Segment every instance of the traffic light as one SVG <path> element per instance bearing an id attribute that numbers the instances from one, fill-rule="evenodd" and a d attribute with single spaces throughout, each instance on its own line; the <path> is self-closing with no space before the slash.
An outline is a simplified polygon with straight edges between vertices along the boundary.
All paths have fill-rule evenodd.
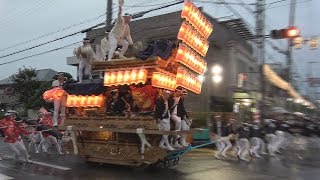
<path id="1" fill-rule="evenodd" d="M 275 30 L 271 30 L 270 35 L 271 38 L 274 39 L 283 39 L 287 38 L 292 39 L 298 37 L 300 35 L 300 31 L 297 27 L 293 26 L 292 27 L 284 28 L 286 29 Z"/>
<path id="2" fill-rule="evenodd" d="M 239 89 L 241 87 L 243 87 L 244 83 L 247 79 L 247 74 L 245 73 L 242 73 L 238 74 L 238 85 Z"/>
<path id="3" fill-rule="evenodd" d="M 310 49 L 315 50 L 313 49 L 317 49 L 319 44 L 319 40 L 318 37 L 312 37 L 309 41 L 309 45 Z"/>

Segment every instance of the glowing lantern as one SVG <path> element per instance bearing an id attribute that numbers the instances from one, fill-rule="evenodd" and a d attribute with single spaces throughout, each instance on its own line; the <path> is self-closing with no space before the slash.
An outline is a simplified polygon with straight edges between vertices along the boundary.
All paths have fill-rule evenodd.
<path id="1" fill-rule="evenodd" d="M 183 22 L 179 31 L 178 35 L 178 39 L 182 40 L 184 42 L 193 49 L 197 52 L 203 56 L 205 56 L 208 50 L 209 46 L 209 45 L 208 41 L 201 36 L 193 27 L 185 22 Z M 190 38 L 191 37 L 193 38 Z"/>
<path id="2" fill-rule="evenodd" d="M 100 107 L 102 106 L 104 101 L 104 97 L 103 95 L 95 96 L 96 95 L 88 96 L 84 96 L 68 95 L 66 106 L 69 107 Z"/>
<path id="3" fill-rule="evenodd" d="M 145 83 L 147 79 L 147 73 L 148 73 L 146 69 L 132 69 L 134 70 L 118 71 L 106 72 L 104 78 L 104 86 L 122 85 L 127 84 L 132 84 Z"/>
<path id="4" fill-rule="evenodd" d="M 176 87 L 176 79 L 174 75 L 169 75 L 159 72 L 153 72 L 152 78 L 152 82 L 151 82 L 153 87 L 161 88 L 170 90 L 174 90 Z"/>
<path id="5" fill-rule="evenodd" d="M 177 55 L 175 60 L 180 63 L 188 67 L 192 70 L 202 75 L 204 74 L 207 67 L 207 63 L 205 62 L 201 56 L 200 56 L 190 48 L 183 44 L 180 44 L 179 47 Z"/>
<path id="6" fill-rule="evenodd" d="M 205 38 L 208 38 L 212 32 L 213 30 L 213 28 L 211 24 L 205 17 L 201 12 L 192 2 L 188 1 L 186 1 L 183 8 L 181 15 L 181 17 L 187 20 L 192 26 L 196 28 L 199 33 Z"/>
<path id="7" fill-rule="evenodd" d="M 63 90 L 63 89 L 59 87 L 55 87 L 55 88 L 48 90 L 43 93 L 43 99 L 48 102 L 52 102 L 57 99 L 61 99 L 61 97 L 65 94 L 67 93 Z"/>
<path id="8" fill-rule="evenodd" d="M 190 73 L 186 70 L 181 68 L 179 68 L 177 72 L 176 79 L 176 86 L 180 86 L 189 90 L 197 94 L 200 94 L 201 90 L 202 83 L 201 82 L 197 77 Z"/>

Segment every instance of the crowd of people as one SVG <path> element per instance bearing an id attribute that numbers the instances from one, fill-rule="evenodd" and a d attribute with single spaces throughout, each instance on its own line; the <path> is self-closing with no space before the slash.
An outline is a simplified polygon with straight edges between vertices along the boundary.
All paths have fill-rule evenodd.
<path id="1" fill-rule="evenodd" d="M 213 130 L 216 135 L 217 145 L 218 150 L 216 151 L 215 156 L 217 159 L 221 159 L 221 156 L 228 157 L 227 153 L 230 149 L 232 154 L 238 157 L 240 160 L 249 161 L 250 157 L 257 158 L 261 158 L 261 155 L 269 154 L 271 156 L 275 156 L 283 150 L 285 150 L 290 142 L 290 138 L 292 134 L 298 133 L 302 135 L 309 136 L 320 136 L 319 131 L 319 126 L 315 126 L 311 129 L 307 122 L 304 122 L 303 125 L 298 125 L 290 121 L 285 120 L 285 116 L 281 115 L 277 115 L 271 119 L 264 119 L 263 122 L 243 123 L 240 124 L 235 121 L 235 119 L 231 119 L 226 121 L 222 121 L 220 117 L 216 117 L 214 120 Z M 294 129 L 299 129 L 299 131 L 294 131 Z"/>

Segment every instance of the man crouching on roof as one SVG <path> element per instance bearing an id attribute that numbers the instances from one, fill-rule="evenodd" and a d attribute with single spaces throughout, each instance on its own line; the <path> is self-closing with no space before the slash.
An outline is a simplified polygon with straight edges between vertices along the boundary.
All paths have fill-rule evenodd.
<path id="1" fill-rule="evenodd" d="M 108 61 L 110 61 L 113 57 L 118 45 L 122 45 L 121 51 L 119 54 L 119 58 L 121 59 L 125 59 L 124 53 L 126 52 L 129 46 L 133 44 L 132 38 L 131 37 L 129 24 L 131 20 L 131 15 L 127 13 L 123 16 L 122 15 L 122 9 L 124 2 L 124 0 L 119 0 L 119 9 L 117 21 L 115 25 L 113 27 L 109 34 L 109 46 Z"/>
<path id="2" fill-rule="evenodd" d="M 158 124 L 159 130 L 168 131 L 170 131 L 170 115 L 168 103 L 168 100 L 170 96 L 171 92 L 167 90 L 163 90 L 160 96 L 156 101 L 154 114 Z M 172 148 L 168 140 L 168 135 L 163 135 L 159 145 L 160 148 L 171 150 L 171 151 L 175 149 L 173 148 Z"/>

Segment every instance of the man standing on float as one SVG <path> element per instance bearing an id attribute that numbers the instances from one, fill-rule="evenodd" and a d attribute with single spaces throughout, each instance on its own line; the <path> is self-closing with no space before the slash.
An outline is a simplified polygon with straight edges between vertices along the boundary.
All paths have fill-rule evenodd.
<path id="1" fill-rule="evenodd" d="M 66 103 L 67 99 L 65 98 L 67 98 L 66 94 L 63 94 L 62 96 L 55 99 L 54 100 L 54 107 L 53 122 L 54 122 L 53 126 L 58 126 L 58 122 L 59 112 L 62 122 L 61 124 L 62 126 L 65 120 Z M 57 88 L 62 88 L 62 87 L 65 82 L 65 78 L 63 73 L 58 73 L 57 76 L 57 80 L 54 80 L 52 83 L 52 87 L 54 88 L 59 87 Z"/>
<path id="2" fill-rule="evenodd" d="M 163 90 L 160 96 L 156 101 L 155 108 L 155 117 L 157 120 L 159 130 L 166 131 L 170 131 L 170 115 L 168 101 L 169 98 L 171 93 L 169 90 Z M 168 140 L 168 135 L 162 135 L 162 138 L 160 142 L 159 147 L 163 149 L 174 150 L 174 148 L 172 148 Z"/>
<path id="3" fill-rule="evenodd" d="M 79 68 L 78 73 L 79 77 L 79 81 L 81 84 L 83 77 L 83 70 L 85 75 L 89 75 L 89 79 L 92 79 L 91 68 L 92 68 L 92 64 L 94 60 L 95 54 L 92 48 L 91 44 L 91 40 L 87 38 L 84 38 L 83 43 L 84 44 L 74 50 L 74 53 L 79 61 Z"/>
<path id="4" fill-rule="evenodd" d="M 118 45 L 122 46 L 121 51 L 119 54 L 119 58 L 121 59 L 125 59 L 124 53 L 126 52 L 129 46 L 133 44 L 132 38 L 131 37 L 129 24 L 131 20 L 131 15 L 126 13 L 123 17 L 122 14 L 122 9 L 124 2 L 124 0 L 119 0 L 119 9 L 117 21 L 113 27 L 109 34 L 109 44 L 108 61 L 110 61 L 113 57 Z"/>
<path id="5" fill-rule="evenodd" d="M 183 94 L 183 90 L 181 87 L 177 87 L 173 95 L 169 98 L 168 102 L 169 106 L 171 115 L 171 119 L 175 124 L 175 130 L 177 131 L 181 131 L 182 125 L 182 120 L 185 116 L 186 118 L 186 111 L 184 106 L 183 101 L 181 97 Z M 187 146 L 187 144 L 181 145 L 183 144 L 179 144 L 180 136 L 178 135 L 175 137 L 174 148 L 182 148 L 184 145 Z"/>

